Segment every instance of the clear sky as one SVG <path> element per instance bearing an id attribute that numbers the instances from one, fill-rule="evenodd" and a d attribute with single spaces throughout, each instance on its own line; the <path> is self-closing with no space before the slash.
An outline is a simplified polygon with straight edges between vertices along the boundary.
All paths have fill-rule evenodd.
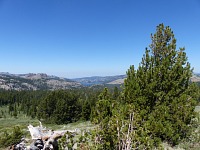
<path id="1" fill-rule="evenodd" d="M 44 73 L 70 78 L 99 75 L 100 76 L 125 74 L 130 65 L 138 66 L 144 53 L 145 49 L 151 43 L 150 34 L 155 32 L 156 26 L 161 23 L 172 28 L 177 40 L 177 47 L 186 47 L 186 52 L 192 67 L 194 67 L 194 72 L 200 72 L 200 0 L 0 0 L 0 72 L 21 73 Z"/>

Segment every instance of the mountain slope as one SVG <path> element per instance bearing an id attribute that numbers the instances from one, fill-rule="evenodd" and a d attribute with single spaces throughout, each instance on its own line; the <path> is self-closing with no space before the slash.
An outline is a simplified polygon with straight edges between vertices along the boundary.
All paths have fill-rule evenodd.
<path id="1" fill-rule="evenodd" d="M 124 83 L 124 79 L 126 78 L 121 78 L 123 79 L 118 79 L 110 82 L 106 84 L 115 85 L 119 85 Z"/>
<path id="2" fill-rule="evenodd" d="M 97 85 L 102 84 L 115 84 L 115 82 L 113 81 L 118 80 L 122 80 L 127 77 L 125 76 L 127 75 L 117 75 L 115 76 L 103 76 L 105 77 L 99 76 L 88 77 L 80 78 L 71 79 L 73 80 L 80 83 L 85 86 Z M 122 82 L 116 82 L 116 84 L 121 84 L 124 82 L 120 83 Z"/>
<path id="3" fill-rule="evenodd" d="M 85 86 L 100 85 L 120 85 L 124 83 L 124 79 L 126 78 L 126 75 L 117 75 L 115 76 L 104 76 L 106 77 L 98 76 L 88 77 L 80 78 L 71 79 L 73 80 L 80 83 Z M 200 82 L 200 74 L 195 73 L 191 78 L 191 81 L 194 82 Z"/>
<path id="4" fill-rule="evenodd" d="M 0 73 L 0 89 L 11 90 L 49 90 L 64 89 L 68 89 L 81 87 L 81 84 L 68 79 L 61 78 L 54 76 L 50 76 L 46 74 L 41 73 L 35 74 L 31 73 L 27 74 L 18 74 Z"/>
<path id="5" fill-rule="evenodd" d="M 111 86 L 119 86 L 124 83 L 124 79 L 126 78 L 126 75 L 107 76 L 101 77 L 103 76 L 98 76 L 79 78 L 71 79 L 62 78 L 55 76 L 50 76 L 46 74 L 42 73 L 34 74 L 35 73 L 23 74 L 12 74 L 1 72 L 0 73 L 0 89 L 11 90 L 47 90 L 66 89 L 79 88 L 83 86 L 92 86 L 96 85 Z M 200 83 L 200 75 L 198 74 L 194 74 L 191 79 L 192 82 L 195 82 Z"/>
<path id="6" fill-rule="evenodd" d="M 194 74 L 191 79 L 192 82 L 200 82 L 200 74 Z"/>

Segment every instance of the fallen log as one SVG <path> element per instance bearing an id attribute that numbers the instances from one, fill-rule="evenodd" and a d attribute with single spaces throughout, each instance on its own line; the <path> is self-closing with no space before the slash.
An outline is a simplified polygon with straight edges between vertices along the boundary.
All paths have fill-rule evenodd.
<path id="1" fill-rule="evenodd" d="M 69 133 L 75 134 L 76 132 L 76 130 L 55 130 L 57 131 L 51 130 L 47 130 L 46 127 L 43 127 L 41 122 L 40 121 L 40 126 L 37 126 L 35 127 L 31 125 L 28 126 L 28 129 L 30 133 L 31 137 L 33 141 L 31 145 L 30 146 L 26 146 L 24 140 L 21 140 L 21 142 L 17 144 L 10 147 L 10 149 L 15 150 L 58 150 L 58 142 L 57 140 L 63 136 L 64 136 L 66 132 L 71 132 Z"/>

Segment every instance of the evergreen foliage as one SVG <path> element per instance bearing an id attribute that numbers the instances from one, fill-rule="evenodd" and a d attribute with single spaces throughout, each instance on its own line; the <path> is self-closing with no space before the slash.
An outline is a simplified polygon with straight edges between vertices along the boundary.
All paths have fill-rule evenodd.
<path id="1" fill-rule="evenodd" d="M 84 87 L 86 88 L 76 89 L 61 90 L 51 91 L 12 91 L 0 90 L 0 107 L 8 107 L 9 116 L 13 117 L 18 118 L 19 114 L 23 114 L 25 116 L 31 116 L 32 118 L 36 118 L 47 123 L 51 123 L 62 124 L 72 122 L 79 120 L 84 120 L 86 121 L 90 119 L 91 108 L 95 106 L 96 101 L 98 100 L 98 96 L 100 92 L 104 88 L 100 87 Z M 0 115 L 0 117 L 4 117 L 5 115 Z"/>
<path id="2" fill-rule="evenodd" d="M 5 147 L 15 144 L 19 143 L 21 139 L 24 134 L 21 129 L 17 126 L 15 126 L 12 131 L 9 131 L 9 133 L 6 129 L 4 132 L 0 137 L 0 144 L 1 148 L 4 147 Z"/>
<path id="3" fill-rule="evenodd" d="M 113 96 L 113 100 L 119 100 L 120 93 L 118 88 L 116 86 L 114 87 Z"/>
<path id="4" fill-rule="evenodd" d="M 65 123 L 74 122 L 80 119 L 81 107 L 77 104 L 78 100 L 78 95 L 74 94 L 76 93 L 66 91 L 58 90 L 60 91 L 55 91 L 50 93 L 40 104 L 38 107 L 38 118 L 45 119 L 46 122 L 61 124 Z"/>
<path id="5" fill-rule="evenodd" d="M 94 135 L 94 139 L 96 144 L 97 149 L 102 149 L 102 150 L 106 149 L 110 150 L 117 149 L 123 149 L 140 148 L 138 149 L 152 148 L 153 146 L 152 141 L 150 137 L 144 137 L 145 134 L 146 136 L 148 132 L 145 127 L 145 129 L 141 128 L 139 122 L 140 124 L 141 120 L 140 116 L 132 111 L 133 110 L 133 106 L 132 105 L 120 103 L 119 101 L 113 100 L 111 98 L 109 93 L 108 93 L 106 87 L 103 92 L 99 95 L 99 99 L 96 103 L 96 106 L 92 112 L 92 118 L 91 118 L 93 123 L 98 124 L 98 126 Z"/>
<path id="6" fill-rule="evenodd" d="M 125 81 L 124 98 L 126 103 L 134 106 L 133 111 L 139 113 L 142 119 L 141 127 L 146 127 L 152 133 L 150 133 L 153 138 L 159 141 L 167 141 L 172 144 L 177 144 L 180 140 L 184 138 L 190 134 L 190 124 L 195 115 L 194 109 L 195 109 L 197 97 L 196 95 L 197 89 L 195 85 L 190 83 L 190 79 L 192 75 L 192 70 L 186 56 L 183 47 L 176 51 L 176 40 L 174 36 L 173 32 L 169 26 L 165 27 L 162 23 L 157 27 L 155 35 L 151 35 L 152 42 L 150 46 L 150 50 L 146 48 L 145 54 L 137 70 L 132 65 L 127 73 L 127 78 Z"/>
<path id="7" fill-rule="evenodd" d="M 82 120 L 86 120 L 85 121 L 90 119 L 91 110 L 91 106 L 88 100 L 84 100 L 86 101 L 83 101 L 82 110 L 81 116 L 82 114 L 81 118 L 82 116 Z"/>
<path id="8" fill-rule="evenodd" d="M 193 122 L 196 115 L 194 111 L 198 98 L 198 89 L 196 85 L 190 82 L 190 79 L 192 75 L 192 70 L 186 56 L 186 54 L 183 47 L 176 51 L 176 40 L 172 31 L 169 26 L 165 27 L 162 23 L 157 27 L 155 35 L 151 35 L 152 43 L 150 46 L 150 50 L 146 48 L 146 50 L 138 69 L 135 69 L 132 65 L 127 72 L 127 80 L 125 78 L 124 89 L 120 96 L 116 98 L 117 88 L 111 97 L 106 88 L 99 96 L 99 98 L 92 112 L 92 121 L 98 125 L 98 128 L 94 137 L 99 149 L 146 149 L 161 148 L 159 143 L 164 142 L 174 145 L 178 144 L 182 139 L 187 137 L 191 134 Z M 121 97 L 121 101 L 116 101 L 111 99 L 118 99 Z"/>
<path id="9" fill-rule="evenodd" d="M 98 124 L 98 127 L 94 135 L 96 139 L 99 139 L 95 142 L 99 143 L 97 145 L 98 149 L 106 149 L 110 150 L 114 148 L 115 144 L 114 143 L 115 138 L 113 138 L 113 135 L 115 135 L 113 132 L 112 128 L 112 124 L 110 124 L 110 120 L 113 114 L 112 113 L 113 109 L 114 111 L 114 102 L 115 101 L 111 100 L 111 95 L 106 87 L 99 96 L 94 109 L 92 110 L 91 119 L 93 123 Z"/>
<path id="10" fill-rule="evenodd" d="M 96 124 L 98 124 L 102 122 L 102 120 L 109 120 L 109 119 L 112 115 L 111 103 L 110 94 L 111 93 L 109 93 L 107 88 L 106 87 L 98 97 L 98 101 L 97 101 L 95 106 L 92 111 L 91 118 L 92 122 Z"/>

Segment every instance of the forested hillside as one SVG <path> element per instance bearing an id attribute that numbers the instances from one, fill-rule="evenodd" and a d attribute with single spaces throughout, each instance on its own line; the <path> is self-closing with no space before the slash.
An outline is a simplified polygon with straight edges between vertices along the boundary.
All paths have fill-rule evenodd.
<path id="1" fill-rule="evenodd" d="M 22 113 L 33 118 L 37 118 L 47 123 L 53 123 L 60 124 L 74 122 L 80 120 L 89 120 L 90 116 L 91 108 L 94 107 L 96 102 L 98 98 L 99 93 L 102 91 L 103 87 L 93 87 L 89 88 L 86 88 L 66 90 L 46 91 L 12 91 L 0 90 L 0 107 L 5 106 L 9 107 L 9 112 L 10 116 L 13 116 L 17 118 L 18 114 Z M 109 90 L 113 93 L 113 98 L 119 97 L 119 91 L 117 87 Z M 5 116 L 3 111 L 0 115 L 0 118 L 6 117 Z"/>

